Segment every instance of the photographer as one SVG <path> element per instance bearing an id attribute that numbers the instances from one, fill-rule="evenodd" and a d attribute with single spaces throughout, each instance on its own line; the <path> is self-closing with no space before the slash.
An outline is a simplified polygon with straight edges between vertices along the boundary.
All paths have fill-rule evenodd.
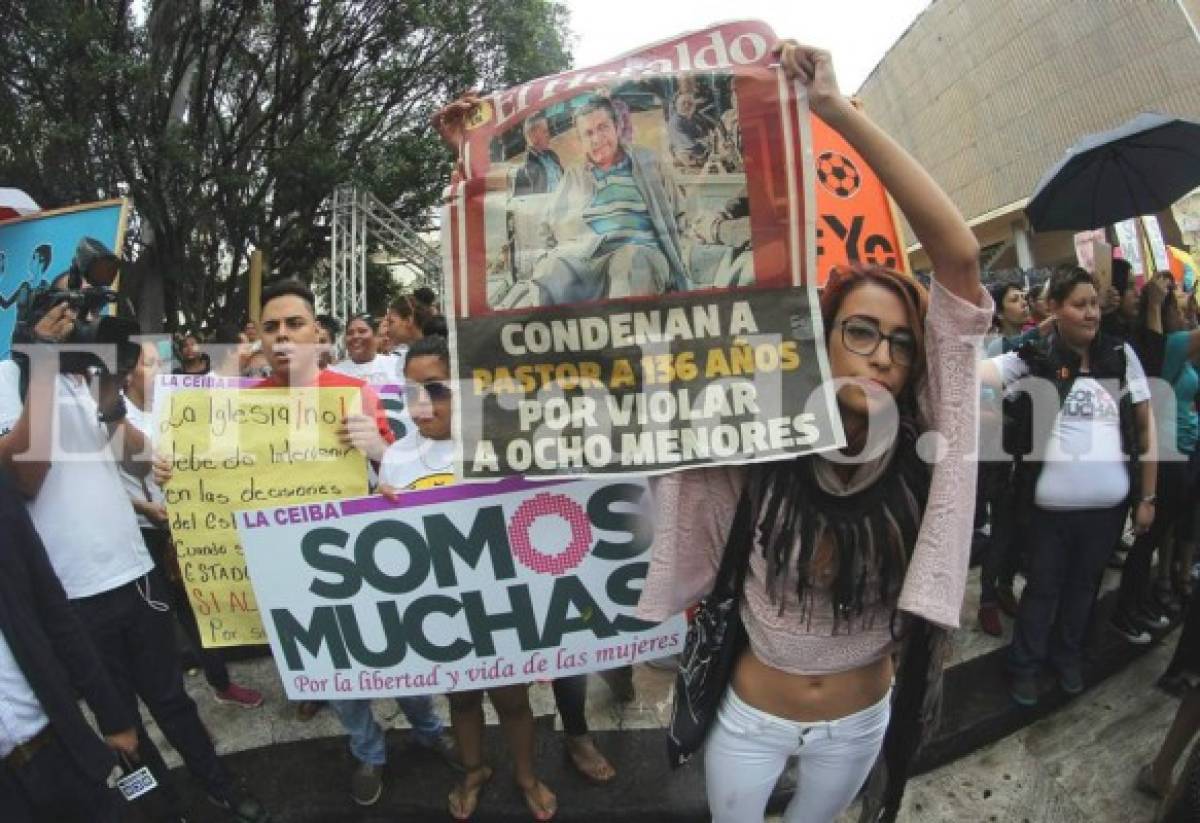
<path id="1" fill-rule="evenodd" d="M 118 471 L 118 464 L 135 477 L 148 474 L 150 453 L 142 434 L 126 420 L 127 409 L 118 391 L 119 378 L 95 352 L 80 351 L 85 343 L 102 352 L 105 341 L 129 352 L 128 336 L 136 324 L 99 316 L 99 307 L 116 299 L 108 288 L 116 274 L 117 259 L 95 241 L 83 240 L 69 271 L 22 310 L 25 343 L 14 347 L 28 358 L 25 370 L 12 360 L 0 364 L 0 464 L 26 498 L 26 506 L 75 613 L 86 628 L 111 681 L 134 718 L 139 696 L 213 802 L 243 822 L 268 819 L 259 803 L 239 788 L 219 760 L 194 703 L 184 690 L 165 583 L 146 549 Z M 143 763 L 154 773 L 176 820 L 182 816 L 182 803 L 167 783 L 168 775 L 160 753 L 138 722 L 138 749 Z"/>

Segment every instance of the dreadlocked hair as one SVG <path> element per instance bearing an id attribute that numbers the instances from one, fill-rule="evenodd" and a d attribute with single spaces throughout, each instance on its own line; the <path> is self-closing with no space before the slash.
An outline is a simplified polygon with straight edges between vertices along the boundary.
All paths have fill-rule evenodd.
<path id="1" fill-rule="evenodd" d="M 831 578 L 830 592 L 836 623 L 862 613 L 867 603 L 888 601 L 899 589 L 917 538 L 929 491 L 930 469 L 917 452 L 915 385 L 925 376 L 924 325 L 929 300 L 926 290 L 909 276 L 877 266 L 835 267 L 822 296 L 821 307 L 827 336 L 846 296 L 867 282 L 885 288 L 900 299 L 908 316 L 908 324 L 918 342 L 918 356 L 910 370 L 906 386 L 897 399 L 900 415 L 895 444 L 883 474 L 867 488 L 846 496 L 826 491 L 817 478 L 819 455 L 804 455 L 788 461 L 753 464 L 746 489 L 754 508 L 755 535 L 767 565 L 767 588 L 772 600 L 783 608 L 783 590 L 795 567 L 795 588 L 801 610 L 809 607 L 811 589 L 816 582 Z M 821 550 L 828 538 L 832 553 Z M 869 590 L 873 579 L 879 588 Z"/>

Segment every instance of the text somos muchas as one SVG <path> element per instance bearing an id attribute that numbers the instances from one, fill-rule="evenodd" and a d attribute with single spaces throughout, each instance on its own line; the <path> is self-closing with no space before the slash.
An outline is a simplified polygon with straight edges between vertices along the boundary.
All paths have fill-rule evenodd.
<path id="1" fill-rule="evenodd" d="M 550 592 L 538 595 L 536 587 L 519 579 L 512 546 L 511 526 L 501 505 L 480 508 L 466 529 L 440 512 L 423 516 L 418 527 L 396 520 L 379 520 L 354 533 L 333 525 L 314 528 L 301 538 L 300 555 L 314 573 L 308 591 L 330 603 L 300 612 L 278 607 L 269 611 L 287 667 L 294 672 L 305 669 L 302 651 L 313 658 L 327 657 L 338 670 L 355 667 L 386 668 L 398 665 L 411 653 L 431 662 L 449 663 L 471 656 L 492 657 L 497 654 L 496 634 L 513 631 L 523 651 L 556 647 L 576 631 L 613 639 L 653 626 L 632 616 L 648 566 L 644 561 L 628 562 L 648 550 L 652 537 L 634 507 L 644 493 L 641 485 L 616 482 L 593 493 L 579 514 L 608 537 L 597 539 L 589 548 L 589 557 L 614 563 L 601 590 L 592 591 L 576 574 L 549 575 Z M 478 569 L 486 556 L 490 568 L 488 592 L 460 583 L 461 569 Z M 305 511 L 304 515 L 326 517 L 327 512 Z M 357 595 L 365 589 L 375 596 L 365 600 Z"/>

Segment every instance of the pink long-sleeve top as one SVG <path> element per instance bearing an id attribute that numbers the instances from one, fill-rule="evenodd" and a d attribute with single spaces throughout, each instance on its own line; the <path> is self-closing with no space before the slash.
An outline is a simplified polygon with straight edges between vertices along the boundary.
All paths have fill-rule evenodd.
<path id="1" fill-rule="evenodd" d="M 893 643 L 891 621 L 896 608 L 948 628 L 957 628 L 968 569 L 976 485 L 975 453 L 978 428 L 977 354 L 973 339 L 984 335 L 992 318 L 992 300 L 982 288 L 978 305 L 955 296 L 934 280 L 926 322 L 926 376 L 918 390 L 918 409 L 921 429 L 941 434 L 940 459 L 933 466 L 928 500 L 908 569 L 896 601 L 873 601 L 850 620 L 835 621 L 828 585 L 817 579 L 809 588 L 802 608 L 791 585 L 781 586 L 783 601 L 772 600 L 766 586 L 766 562 L 757 540 L 753 548 L 740 612 L 753 652 L 764 664 L 794 674 L 827 674 L 862 667 L 889 653 Z M 637 613 L 646 620 L 664 620 L 696 603 L 711 591 L 746 476 L 742 465 L 684 470 L 659 478 L 653 484 L 657 521 L 651 561 Z M 931 434 L 923 436 L 919 452 L 926 454 Z"/>

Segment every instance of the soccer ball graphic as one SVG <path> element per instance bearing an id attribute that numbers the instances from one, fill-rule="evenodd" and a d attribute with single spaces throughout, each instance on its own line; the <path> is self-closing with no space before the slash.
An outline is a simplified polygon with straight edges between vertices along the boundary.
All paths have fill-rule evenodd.
<path id="1" fill-rule="evenodd" d="M 861 186 L 861 176 L 857 168 L 850 159 L 839 153 L 832 151 L 825 151 L 817 157 L 816 168 L 818 180 L 824 188 L 839 198 L 847 199 L 855 195 Z"/>

